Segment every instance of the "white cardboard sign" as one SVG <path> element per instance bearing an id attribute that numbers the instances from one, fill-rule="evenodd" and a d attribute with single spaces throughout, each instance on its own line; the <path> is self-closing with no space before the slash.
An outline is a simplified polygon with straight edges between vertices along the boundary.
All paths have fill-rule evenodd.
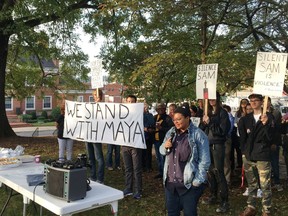
<path id="1" fill-rule="evenodd" d="M 255 93 L 270 96 L 282 96 L 284 81 L 286 71 L 287 59 L 287 53 L 265 52 L 257 52 L 257 59 L 255 72 L 254 81 L 253 93 Z"/>
<path id="2" fill-rule="evenodd" d="M 216 88 L 217 82 L 218 68 L 218 64 L 202 64 L 197 66 L 196 86 L 196 93 L 197 99 L 216 99 Z"/>
<path id="3" fill-rule="evenodd" d="M 143 113 L 144 107 L 144 103 L 93 103 L 77 102 L 65 100 L 65 114 L 64 131 L 63 136 L 71 139 L 95 143 L 105 143 L 128 146 L 137 148 L 146 149 L 146 146 L 144 134 Z"/>
<path id="4" fill-rule="evenodd" d="M 103 71 L 102 60 L 98 59 L 97 59 L 91 62 L 91 85 L 92 89 L 102 88 L 103 86 Z"/>

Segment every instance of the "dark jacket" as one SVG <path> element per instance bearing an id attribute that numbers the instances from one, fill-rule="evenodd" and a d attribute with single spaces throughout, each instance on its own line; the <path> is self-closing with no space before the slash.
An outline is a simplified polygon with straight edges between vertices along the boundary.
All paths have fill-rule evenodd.
<path id="1" fill-rule="evenodd" d="M 64 127 L 64 116 L 65 115 L 61 114 L 56 121 L 57 123 L 57 127 L 58 131 L 57 133 L 57 137 L 61 139 L 68 139 L 63 137 Z"/>
<path id="2" fill-rule="evenodd" d="M 145 128 L 152 129 L 154 132 L 155 130 L 155 122 L 154 118 L 152 114 L 148 112 L 144 112 L 144 116 L 143 118 L 144 122 L 144 126 Z M 154 140 L 154 133 L 152 132 L 145 131 L 145 138 L 146 140 L 150 140 L 153 144 Z"/>
<path id="3" fill-rule="evenodd" d="M 230 130 L 231 125 L 227 111 L 222 108 L 220 108 L 219 112 L 215 114 L 210 115 L 209 118 L 209 124 L 204 124 L 202 121 L 201 124 L 199 126 L 206 134 L 208 137 L 210 145 L 217 144 L 224 144 L 226 140 L 227 135 Z"/>
<path id="4" fill-rule="evenodd" d="M 275 129 L 274 118 L 271 113 L 267 113 L 268 118 L 268 122 L 264 125 L 262 123 L 259 119 L 256 123 L 254 118 L 253 113 L 250 113 L 240 119 L 238 126 L 240 137 L 240 143 L 242 152 L 245 156 L 247 160 L 254 161 L 271 161 L 271 145 L 275 142 L 275 138 L 273 134 Z"/>
<path id="5" fill-rule="evenodd" d="M 160 143 L 162 143 L 164 139 L 166 132 L 174 125 L 172 120 L 170 116 L 165 113 L 161 115 L 160 114 L 159 118 L 157 118 L 158 114 L 154 116 L 155 123 L 157 122 L 161 122 L 160 124 L 162 128 L 157 132 L 157 131 L 154 133 L 159 133 L 159 139 Z"/>

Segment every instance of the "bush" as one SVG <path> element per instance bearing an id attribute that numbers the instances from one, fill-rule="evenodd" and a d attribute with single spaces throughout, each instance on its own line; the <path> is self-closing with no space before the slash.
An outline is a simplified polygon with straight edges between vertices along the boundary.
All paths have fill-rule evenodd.
<path id="1" fill-rule="evenodd" d="M 55 107 L 57 108 L 53 108 L 51 112 L 51 116 L 54 121 L 55 121 L 59 118 L 60 114 L 61 116 L 60 107 Z"/>
<path id="2" fill-rule="evenodd" d="M 25 122 L 28 123 L 37 123 L 38 120 L 36 119 L 29 119 Z"/>
<path id="3" fill-rule="evenodd" d="M 37 122 L 40 123 L 44 123 L 45 121 L 45 117 L 41 116 L 40 116 L 37 118 Z"/>
<path id="4" fill-rule="evenodd" d="M 36 111 L 31 111 L 33 112 L 29 113 L 32 117 L 32 119 L 37 119 L 37 116 Z"/>
<path id="5" fill-rule="evenodd" d="M 48 117 L 47 111 L 42 111 L 41 116 L 42 117 L 44 117 L 44 119 L 47 119 Z"/>
<path id="6" fill-rule="evenodd" d="M 22 114 L 21 116 L 20 114 L 20 119 L 22 122 L 26 122 L 26 123 L 30 120 L 32 119 L 32 115 L 28 114 Z"/>

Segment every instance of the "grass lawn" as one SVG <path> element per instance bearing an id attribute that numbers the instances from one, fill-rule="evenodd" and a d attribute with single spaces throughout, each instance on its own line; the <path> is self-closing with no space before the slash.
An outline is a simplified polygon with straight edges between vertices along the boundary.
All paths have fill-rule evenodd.
<path id="1" fill-rule="evenodd" d="M 119 201 L 119 207 L 118 216 L 162 216 L 166 215 L 164 196 L 164 190 L 162 184 L 162 179 L 154 179 L 154 177 L 157 173 L 156 164 L 156 159 L 153 157 L 153 172 L 143 172 L 143 197 L 139 200 L 134 200 L 131 196 Z M 43 163 L 48 159 L 57 159 L 58 153 L 58 145 L 56 137 L 14 137 L 16 138 L 0 139 L 0 147 L 10 148 L 14 149 L 18 145 L 25 147 L 25 154 L 35 155 L 40 153 Z M 217 206 L 208 206 L 201 204 L 201 199 L 199 206 L 199 215 L 202 216 L 229 215 L 236 216 L 245 208 L 247 198 L 242 195 L 245 189 L 240 187 L 241 175 L 240 170 L 235 173 L 230 190 L 229 198 L 231 207 L 229 212 L 225 214 L 217 214 L 215 210 Z M 288 191 L 286 183 L 284 185 L 284 191 L 281 192 L 273 191 L 273 215 L 282 216 L 288 216 Z M 124 170 L 117 170 L 109 171 L 105 168 L 105 184 L 120 190 L 124 190 Z M 22 215 L 22 196 L 13 196 L 3 216 L 17 216 Z M 78 214 L 74 214 L 78 216 L 96 216 L 94 215 L 101 216 L 111 215 L 110 206 L 106 206 Z M 78 153 L 86 153 L 85 145 L 81 142 L 75 141 L 73 150 L 74 152 L 74 158 L 76 158 Z M 0 189 L 0 205 L 3 206 L 8 195 L 8 191 L 6 187 L 2 185 Z M 27 209 L 27 215 L 29 216 L 36 215 L 35 206 L 31 203 Z M 43 208 L 43 215 L 55 215 Z M 259 198 L 258 207 L 259 212 L 257 215 L 261 216 L 260 210 L 261 206 L 260 200 Z M 104 143 L 103 147 L 104 155 L 106 155 L 106 146 Z M 208 195 L 207 189 L 203 197 Z M 39 212 L 39 206 L 36 207 L 38 214 Z"/>

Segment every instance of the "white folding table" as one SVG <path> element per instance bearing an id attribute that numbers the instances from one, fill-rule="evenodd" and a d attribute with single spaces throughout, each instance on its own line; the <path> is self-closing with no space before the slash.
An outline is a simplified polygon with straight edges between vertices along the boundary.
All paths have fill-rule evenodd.
<path id="1" fill-rule="evenodd" d="M 36 174 L 43 174 L 44 170 L 44 164 L 31 163 L 24 163 L 17 167 L 7 169 L 3 170 L 0 170 L 0 184 L 5 184 L 10 188 L 18 193 L 22 194 L 23 198 L 23 216 L 27 215 L 26 214 L 26 205 L 30 203 L 30 199 L 31 200 L 43 207 L 47 209 L 57 215 L 64 216 L 68 216 L 80 212 L 100 207 L 106 205 L 111 205 L 112 214 L 117 215 L 118 209 L 118 201 L 123 198 L 123 192 L 108 186 L 94 182 L 91 182 L 90 185 L 92 189 L 88 191 L 86 197 L 83 199 L 68 202 L 66 201 L 48 194 L 43 190 L 43 186 L 28 186 L 26 178 L 27 175 Z"/>

